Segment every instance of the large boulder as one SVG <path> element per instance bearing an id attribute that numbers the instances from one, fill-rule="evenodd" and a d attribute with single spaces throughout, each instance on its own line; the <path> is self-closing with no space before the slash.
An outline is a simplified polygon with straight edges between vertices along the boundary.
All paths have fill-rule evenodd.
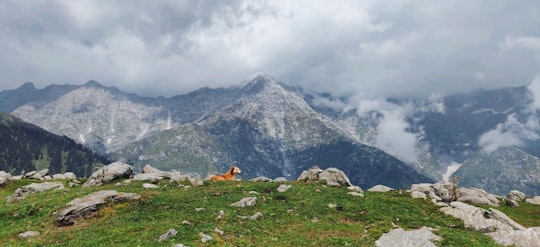
<path id="1" fill-rule="evenodd" d="M 344 172 L 336 168 L 327 168 L 325 171 L 316 166 L 315 166 L 307 170 L 303 171 L 296 181 L 324 181 L 329 186 L 343 186 L 347 187 L 352 185 L 349 179 Z"/>
<path id="2" fill-rule="evenodd" d="M 84 187 L 100 186 L 118 178 L 130 178 L 133 173 L 133 167 L 127 164 L 120 162 L 115 162 L 101 168 L 95 172 L 90 176 L 88 180 L 83 186 Z"/>
<path id="3" fill-rule="evenodd" d="M 7 204 L 24 199 L 27 195 L 34 193 L 38 193 L 47 191 L 52 190 L 60 190 L 65 188 L 61 182 L 44 182 L 42 183 L 33 183 L 22 187 L 15 190 L 15 191 L 12 195 L 8 197 Z"/>
<path id="4" fill-rule="evenodd" d="M 525 201 L 528 203 L 538 205 L 540 205 L 540 196 L 536 196 L 532 198 L 527 198 Z"/>
<path id="5" fill-rule="evenodd" d="M 515 230 L 524 230 L 525 228 L 512 220 L 502 212 L 492 209 L 487 210 L 464 203 L 460 202 L 452 202 L 449 206 L 441 208 L 441 211 L 449 215 L 451 215 L 464 221 L 465 227 L 471 230 L 487 233 L 502 230 L 512 231 Z"/>
<path id="6" fill-rule="evenodd" d="M 483 190 L 475 188 L 459 188 L 458 190 L 459 192 L 457 200 L 461 202 L 463 202 L 471 204 L 482 204 L 497 207 L 499 206 L 499 202 L 498 198 L 494 195 L 490 194 Z"/>
<path id="7" fill-rule="evenodd" d="M 521 192 L 517 190 L 511 190 L 507 196 L 506 195 L 506 200 L 513 200 L 517 202 L 521 202 L 526 200 L 527 196 L 527 195 L 522 192 Z"/>
<path id="8" fill-rule="evenodd" d="M 540 227 L 534 227 L 523 230 L 505 231 L 498 231 L 491 233 L 486 234 L 497 242 L 497 243 L 505 246 L 526 247 L 540 246 Z"/>
<path id="9" fill-rule="evenodd" d="M 96 216 L 99 210 L 104 204 L 109 203 L 115 203 L 127 201 L 132 200 L 136 200 L 140 199 L 140 195 L 134 193 L 130 193 L 118 192 L 114 190 L 104 190 L 95 192 L 83 197 L 75 199 L 71 201 L 66 205 L 65 209 L 60 212 L 58 216 L 55 220 L 58 225 L 61 226 L 73 225 L 77 219 L 85 219 L 90 218 Z"/>

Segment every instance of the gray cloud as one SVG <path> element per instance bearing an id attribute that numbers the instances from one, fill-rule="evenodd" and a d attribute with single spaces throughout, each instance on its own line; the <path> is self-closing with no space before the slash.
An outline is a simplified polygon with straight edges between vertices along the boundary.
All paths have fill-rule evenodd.
<path id="1" fill-rule="evenodd" d="M 83 83 L 91 79 L 135 93 L 168 96 L 184 93 L 203 86 L 215 87 L 236 85 L 258 73 L 265 72 L 290 84 L 303 86 L 318 91 L 327 91 L 342 95 L 355 95 L 355 99 L 379 99 L 386 96 L 446 94 L 482 88 L 523 85 L 531 81 L 539 71 L 540 53 L 540 4 L 536 1 L 455 1 L 430 3 L 403 1 L 174 1 L 70 1 L 66 0 L 46 1 L 8 1 L 0 3 L 0 90 L 18 87 L 25 81 L 31 81 L 42 87 L 52 83 Z"/>

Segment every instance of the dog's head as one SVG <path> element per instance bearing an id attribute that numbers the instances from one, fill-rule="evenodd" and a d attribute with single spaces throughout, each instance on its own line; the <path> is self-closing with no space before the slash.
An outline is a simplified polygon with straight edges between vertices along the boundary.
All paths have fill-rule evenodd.
<path id="1" fill-rule="evenodd" d="M 239 167 L 233 166 L 232 171 L 233 174 L 236 175 L 241 173 L 241 169 Z"/>

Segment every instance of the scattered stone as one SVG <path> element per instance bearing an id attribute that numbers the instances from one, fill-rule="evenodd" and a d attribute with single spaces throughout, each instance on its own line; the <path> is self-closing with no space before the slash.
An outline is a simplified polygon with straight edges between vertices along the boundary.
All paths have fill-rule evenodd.
<path id="1" fill-rule="evenodd" d="M 147 183 L 145 183 L 142 185 L 144 189 L 158 189 L 159 187 L 158 185 Z"/>
<path id="2" fill-rule="evenodd" d="M 137 174 L 133 176 L 133 180 L 140 181 L 147 181 L 151 183 L 158 183 L 161 179 L 162 181 L 163 177 L 153 173 L 140 173 L 142 174 Z"/>
<path id="3" fill-rule="evenodd" d="M 418 199 L 422 199 L 426 200 L 427 199 L 427 195 L 425 193 L 417 191 L 412 191 L 411 193 L 411 197 L 414 198 Z"/>
<path id="4" fill-rule="evenodd" d="M 90 218 L 96 216 L 98 211 L 101 206 L 108 202 L 113 203 L 123 202 L 124 201 L 137 200 L 141 198 L 139 194 L 131 193 L 118 192 L 114 190 L 103 190 L 95 192 L 83 197 L 74 199 L 67 204 L 66 207 L 59 215 L 55 220 L 58 225 L 61 226 L 73 225 L 75 221 L 81 218 Z"/>
<path id="5" fill-rule="evenodd" d="M 52 180 L 53 178 L 51 176 L 47 175 L 43 177 L 45 181 L 46 180 Z"/>
<path id="6" fill-rule="evenodd" d="M 254 178 L 248 181 L 257 182 L 272 182 L 272 179 L 269 178 L 264 176 L 261 176 Z"/>
<path id="7" fill-rule="evenodd" d="M 214 240 L 213 237 L 212 237 L 209 235 L 205 234 L 201 232 L 200 231 L 199 235 L 201 238 L 201 242 L 204 243 L 209 241 L 213 241 Z"/>
<path id="8" fill-rule="evenodd" d="M 356 192 L 363 193 L 363 189 L 362 191 L 361 187 L 357 186 L 350 186 L 346 188 L 350 191 Z"/>
<path id="9" fill-rule="evenodd" d="M 217 217 L 215 218 L 220 219 L 222 219 L 223 218 L 225 214 L 224 210 L 220 210 Z"/>
<path id="10" fill-rule="evenodd" d="M 199 212 L 205 210 L 205 208 L 195 208 L 195 211 Z"/>
<path id="11" fill-rule="evenodd" d="M 527 198 L 525 201 L 528 203 L 538 205 L 540 205 L 540 196 L 536 196 L 532 198 Z"/>
<path id="12" fill-rule="evenodd" d="M 249 191 L 248 194 L 253 194 L 255 195 L 260 194 L 258 192 L 254 191 Z"/>
<path id="13" fill-rule="evenodd" d="M 328 206 L 330 208 L 336 208 L 337 206 L 337 204 L 331 203 L 329 203 Z"/>
<path id="14" fill-rule="evenodd" d="M 216 227 L 214 230 L 214 232 L 220 235 L 223 235 L 224 233 L 224 231 L 219 229 L 219 228 Z"/>
<path id="15" fill-rule="evenodd" d="M 67 172 L 62 175 L 66 178 L 64 179 L 75 180 L 77 178 L 75 174 L 72 172 Z"/>
<path id="16" fill-rule="evenodd" d="M 292 186 L 293 185 L 281 184 L 277 189 L 278 192 L 285 192 L 291 188 Z"/>
<path id="17" fill-rule="evenodd" d="M 320 221 L 319 220 L 317 217 L 313 217 L 311 220 L 312 223 L 316 223 Z"/>
<path id="18" fill-rule="evenodd" d="M 17 176 L 13 176 L 8 179 L 11 181 L 17 181 L 23 179 L 23 175 L 19 175 Z"/>
<path id="19" fill-rule="evenodd" d="M 251 207 L 255 205 L 256 203 L 257 198 L 255 197 L 248 197 L 241 199 L 241 200 L 230 205 L 230 206 L 241 207 Z"/>
<path id="20" fill-rule="evenodd" d="M 419 247 L 417 246 L 427 247 L 436 246 L 430 241 L 435 240 L 439 240 L 442 238 L 432 233 L 433 229 L 427 227 L 423 227 L 417 230 L 412 230 L 406 231 L 401 228 L 393 229 L 389 232 L 384 234 L 375 242 L 376 246 L 386 247 L 387 246 L 413 247 Z"/>
<path id="21" fill-rule="evenodd" d="M 394 189 L 387 186 L 381 185 L 376 185 L 374 186 L 367 190 L 367 191 L 372 192 L 388 192 L 394 190 Z"/>
<path id="22" fill-rule="evenodd" d="M 34 174 L 38 173 L 35 171 L 31 171 L 26 173 L 23 175 L 23 178 L 30 178 L 34 176 Z"/>
<path id="23" fill-rule="evenodd" d="M 164 241 L 168 240 L 173 237 L 177 235 L 178 232 L 174 229 L 169 229 L 168 231 L 160 236 L 158 241 Z"/>
<path id="24" fill-rule="evenodd" d="M 133 173 L 133 169 L 130 165 L 120 162 L 115 162 L 110 164 L 99 169 L 91 175 L 87 182 L 82 186 L 85 187 L 99 186 L 118 178 L 130 178 Z"/>
<path id="25" fill-rule="evenodd" d="M 188 179 L 192 186 L 201 186 L 205 183 L 204 182 L 202 179 L 198 178 L 189 177 Z"/>
<path id="26" fill-rule="evenodd" d="M 12 177 L 10 173 L 7 173 L 3 171 L 0 171 L 0 187 L 3 187 L 8 184 Z"/>
<path id="27" fill-rule="evenodd" d="M 40 233 L 36 231 L 28 231 L 18 234 L 19 237 L 24 238 L 28 238 L 35 237 L 40 235 Z"/>
<path id="28" fill-rule="evenodd" d="M 323 170 L 316 166 L 314 166 L 307 170 L 303 171 L 296 181 L 325 181 L 327 186 L 351 186 L 350 180 L 345 174 L 344 172 L 338 169 L 333 167 Z"/>
<path id="29" fill-rule="evenodd" d="M 348 195 L 359 197 L 364 197 L 364 194 L 362 193 L 357 192 L 353 191 L 347 193 L 350 194 Z"/>
<path id="30" fill-rule="evenodd" d="M 275 182 L 287 182 L 288 180 L 284 177 L 279 177 L 277 178 L 276 178 L 272 181 Z"/>
<path id="31" fill-rule="evenodd" d="M 250 216 L 237 216 L 238 218 L 247 219 L 254 220 L 258 219 L 264 215 L 260 212 L 256 212 L 254 215 Z"/>
<path id="32" fill-rule="evenodd" d="M 182 244 L 176 244 L 172 247 L 190 247 Z"/>
<path id="33" fill-rule="evenodd" d="M 8 197 L 7 202 L 8 204 L 13 202 L 15 201 L 19 201 L 25 198 L 28 194 L 37 193 L 43 192 L 51 190 L 60 190 L 65 188 L 61 182 L 44 182 L 42 183 L 34 183 L 24 186 L 20 188 L 16 189 L 12 196 Z"/>
<path id="34" fill-rule="evenodd" d="M 524 193 L 517 190 L 513 190 L 509 192 L 509 193 L 506 197 L 507 200 L 513 200 L 517 202 L 521 202 L 526 200 L 527 197 Z"/>
<path id="35" fill-rule="evenodd" d="M 181 223 L 184 225 L 191 225 L 191 222 L 190 222 L 186 220 L 185 220 Z"/>

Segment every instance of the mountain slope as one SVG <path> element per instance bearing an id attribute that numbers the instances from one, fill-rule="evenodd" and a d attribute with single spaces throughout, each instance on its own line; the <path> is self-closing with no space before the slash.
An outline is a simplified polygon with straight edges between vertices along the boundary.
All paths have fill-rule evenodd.
<path id="1" fill-rule="evenodd" d="M 516 189 L 523 192 L 529 196 L 535 196 L 540 195 L 540 159 L 527 153 L 516 147 L 505 147 L 490 153 L 481 152 L 476 156 L 465 161 L 462 165 L 453 175 L 459 177 L 459 185 L 465 187 L 477 187 L 498 195 L 506 195 L 512 190 Z"/>
<path id="2" fill-rule="evenodd" d="M 36 126 L 26 123 L 19 119 L 4 113 L 0 113 L 0 170 L 7 171 L 14 174 L 48 168 L 50 174 L 62 173 L 68 171 L 74 172 L 77 176 L 84 177 L 89 176 L 93 171 L 95 167 L 110 163 L 106 159 L 66 137 L 57 136 L 42 129 Z"/>
<path id="3" fill-rule="evenodd" d="M 190 172 L 223 171 L 233 164 L 239 165 L 242 169 L 242 177 L 249 178 L 259 176 L 296 178 L 301 171 L 315 165 L 325 168 L 333 166 L 348 172 L 352 182 L 362 186 L 372 186 L 378 183 L 383 183 L 403 189 L 412 183 L 432 181 L 400 161 L 375 148 L 356 143 L 347 137 L 341 129 L 329 119 L 317 113 L 298 95 L 287 90 L 272 78 L 265 76 L 259 76 L 244 86 L 238 99 L 215 113 L 209 115 L 192 125 L 185 125 L 162 133 L 133 144 L 113 154 L 114 158 L 125 158 L 139 166 L 150 163 L 161 169 L 171 169 L 174 164 Z"/>

